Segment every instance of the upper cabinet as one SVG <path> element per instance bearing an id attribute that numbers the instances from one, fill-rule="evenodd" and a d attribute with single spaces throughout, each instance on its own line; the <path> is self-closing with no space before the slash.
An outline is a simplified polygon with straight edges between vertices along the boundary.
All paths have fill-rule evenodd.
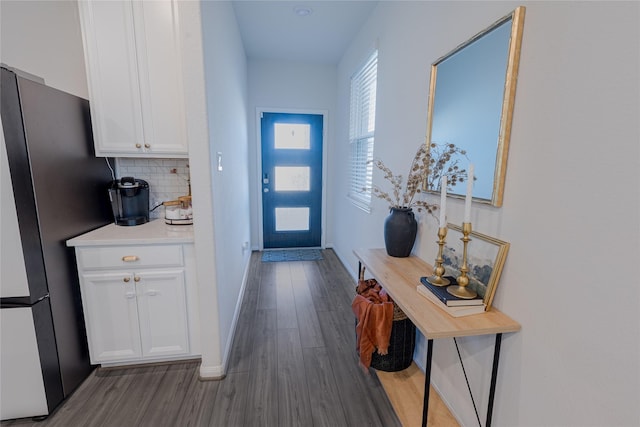
<path id="1" fill-rule="evenodd" d="M 80 1 L 79 5 L 87 70 L 92 122 L 97 156 L 130 157 L 187 157 L 188 153 L 179 43 L 178 10 L 177 1 Z"/>

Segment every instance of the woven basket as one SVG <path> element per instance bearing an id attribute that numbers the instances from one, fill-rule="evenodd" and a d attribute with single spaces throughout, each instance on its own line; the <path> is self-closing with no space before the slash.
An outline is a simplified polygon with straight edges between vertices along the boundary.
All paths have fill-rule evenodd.
<path id="1" fill-rule="evenodd" d="M 416 327 L 401 309 L 394 303 L 394 314 L 391 334 L 388 351 L 387 355 L 380 355 L 376 350 L 372 355 L 371 367 L 377 370 L 389 372 L 394 372 L 403 370 L 409 367 L 413 360 L 413 356 L 415 345 Z"/>
<path id="2" fill-rule="evenodd" d="M 372 357 L 371 367 L 380 371 L 393 372 L 404 370 L 410 366 L 413 360 L 413 354 L 415 346 L 415 340 L 416 330 L 415 326 L 397 304 L 393 301 L 393 320 L 388 352 L 386 355 L 381 355 L 376 351 L 373 352 Z M 374 279 L 366 279 L 371 284 L 375 284 L 378 282 Z M 365 279 L 360 277 L 361 281 Z"/>

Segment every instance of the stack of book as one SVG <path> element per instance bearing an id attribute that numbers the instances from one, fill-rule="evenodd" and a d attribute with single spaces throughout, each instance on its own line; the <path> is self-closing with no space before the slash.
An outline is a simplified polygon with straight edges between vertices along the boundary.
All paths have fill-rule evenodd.
<path id="1" fill-rule="evenodd" d="M 448 293 L 446 286 L 441 287 L 433 285 L 427 281 L 427 277 L 421 277 L 421 283 L 417 287 L 418 293 L 425 297 L 453 317 L 460 317 L 484 312 L 486 307 L 482 298 L 466 299 L 460 298 Z M 454 277 L 446 277 L 453 285 L 457 284 Z"/>

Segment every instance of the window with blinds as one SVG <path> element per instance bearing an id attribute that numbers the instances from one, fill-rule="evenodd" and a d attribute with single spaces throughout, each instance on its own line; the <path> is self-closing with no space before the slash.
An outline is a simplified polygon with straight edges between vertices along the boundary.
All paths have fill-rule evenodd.
<path id="1" fill-rule="evenodd" d="M 377 49 L 368 59 L 365 64 L 351 79 L 350 110 L 350 133 L 349 137 L 350 149 L 350 171 L 349 196 L 355 204 L 363 208 L 368 209 L 371 203 L 371 192 L 373 168 L 372 164 L 374 143 L 377 75 Z"/>

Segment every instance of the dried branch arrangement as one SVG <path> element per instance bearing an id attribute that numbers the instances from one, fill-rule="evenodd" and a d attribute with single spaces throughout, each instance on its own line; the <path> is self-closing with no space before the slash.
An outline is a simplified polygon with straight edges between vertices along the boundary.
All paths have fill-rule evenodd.
<path id="1" fill-rule="evenodd" d="M 372 160 L 373 164 L 383 173 L 383 178 L 391 184 L 392 188 L 389 192 L 374 184 L 371 189 L 373 195 L 388 202 L 391 208 L 415 208 L 419 213 L 423 210 L 429 213 L 433 213 L 439 207 L 424 200 L 415 199 L 417 195 L 423 191 L 423 186 L 428 190 L 436 190 L 440 188 L 440 183 L 443 177 L 447 176 L 449 186 L 453 186 L 466 180 L 467 172 L 459 166 L 459 156 L 466 156 L 466 151 L 460 149 L 453 144 L 440 145 L 433 143 L 429 146 L 423 144 L 419 147 L 412 161 L 405 185 L 403 174 L 396 175 L 379 159 Z"/>

